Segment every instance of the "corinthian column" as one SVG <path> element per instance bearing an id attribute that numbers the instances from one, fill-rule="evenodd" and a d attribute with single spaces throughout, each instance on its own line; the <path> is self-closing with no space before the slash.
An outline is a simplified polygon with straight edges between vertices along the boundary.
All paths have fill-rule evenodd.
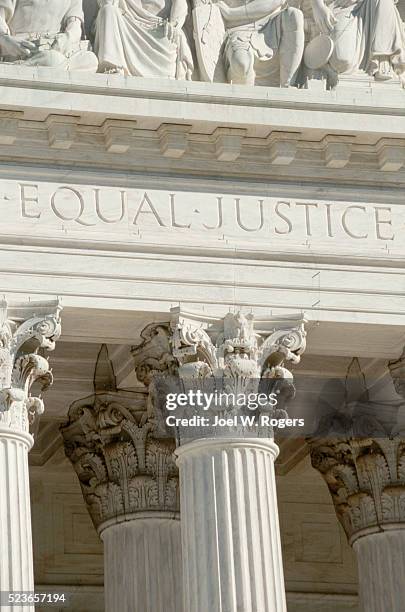
<path id="1" fill-rule="evenodd" d="M 42 398 L 30 396 L 31 385 L 36 381 L 40 381 L 43 389 L 51 384 L 52 379 L 47 360 L 37 353 L 39 349 L 53 350 L 56 340 L 60 334 L 59 306 L 55 303 L 32 303 L 28 305 L 9 306 L 4 301 L 0 303 L 0 553 L 0 589 L 2 600 L 0 604 L 1 610 L 5 612 L 15 612 L 34 611 L 34 606 L 20 605 L 6 605 L 9 600 L 7 592 L 34 592 L 30 496 L 28 464 L 28 453 L 34 442 L 29 427 L 44 410 Z"/>
<path id="2" fill-rule="evenodd" d="M 278 446 L 270 439 L 248 438 L 236 438 L 202 438 L 179 447 L 177 451 L 181 482 L 182 531 L 184 563 L 184 606 L 191 612 L 211 612 L 246 610 L 257 612 L 286 612 L 286 607 L 275 480 L 274 462 L 278 454 Z"/>
<path id="3" fill-rule="evenodd" d="M 104 544 L 105 582 L 105 609 L 109 612 L 182 612 L 181 546 L 179 512 L 178 475 L 173 453 L 175 444 L 167 435 L 156 434 L 154 421 L 145 409 L 146 393 L 117 390 L 114 373 L 105 345 L 100 352 L 96 367 L 94 392 L 92 396 L 76 402 L 69 408 L 69 422 L 62 430 L 66 454 L 71 461 L 78 476 L 85 501 L 94 524 Z M 140 365 L 140 371 L 151 372 L 151 367 Z"/>
<path id="4" fill-rule="evenodd" d="M 329 488 L 338 518 L 344 528 L 349 542 L 357 554 L 359 575 L 359 594 L 361 610 L 365 612 L 403 612 L 405 599 L 405 425 L 403 401 L 373 401 L 367 391 L 360 400 L 339 410 L 339 436 L 330 419 L 323 423 L 322 434 L 309 439 L 312 465 L 320 471 Z M 405 392 L 405 363 L 403 359 L 389 365 L 397 392 Z M 336 426 L 336 412 L 332 418 Z"/>
<path id="5" fill-rule="evenodd" d="M 239 610 L 253 612 L 286 612 L 286 607 L 274 467 L 278 449 L 273 438 L 273 429 L 262 417 L 286 415 L 281 409 L 265 403 L 261 410 L 250 411 L 246 402 L 251 393 L 276 393 L 292 395 L 292 375 L 283 365 L 284 361 L 298 362 L 305 345 L 305 334 L 302 321 L 259 321 L 255 330 L 252 316 L 228 314 L 223 321 L 209 320 L 174 310 L 172 314 L 170 343 L 176 364 L 170 363 L 170 375 L 155 377 L 151 403 L 163 422 L 171 422 L 161 406 L 169 392 L 209 391 L 220 390 L 230 395 L 229 400 L 220 400 L 219 405 L 205 412 L 190 403 L 176 411 L 175 416 L 192 423 L 191 418 L 197 415 L 208 420 L 205 425 L 187 425 L 183 421 L 171 428 L 176 437 L 177 448 L 176 452 L 180 475 L 184 608 L 188 612 L 235 612 Z M 222 428 L 215 426 L 215 417 L 231 418 L 231 425 Z M 237 404 L 231 394 L 237 394 L 243 400 Z M 253 417 L 253 422 L 244 422 L 241 417 Z"/>
<path id="6" fill-rule="evenodd" d="M 328 484 L 338 517 L 346 532 L 349 542 L 357 553 L 359 576 L 359 594 L 362 612 L 403 612 L 405 595 L 405 438 L 397 438 L 390 440 L 382 438 L 359 439 L 334 439 L 321 440 L 311 445 L 312 465 L 320 471 Z"/>

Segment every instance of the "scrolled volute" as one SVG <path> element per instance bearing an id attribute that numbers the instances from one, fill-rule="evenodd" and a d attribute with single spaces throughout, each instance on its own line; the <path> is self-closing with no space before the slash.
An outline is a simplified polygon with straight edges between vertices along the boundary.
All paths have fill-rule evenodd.
<path id="1" fill-rule="evenodd" d="M 61 308 L 59 302 L 42 302 L 8 306 L 4 300 L 0 305 L 0 426 L 27 433 L 36 419 L 45 410 L 41 395 L 51 385 L 53 380 L 48 361 L 39 351 L 54 351 L 56 341 L 61 335 L 61 325 L 60 316 Z M 37 381 L 41 385 L 38 397 L 31 397 L 31 388 Z"/>

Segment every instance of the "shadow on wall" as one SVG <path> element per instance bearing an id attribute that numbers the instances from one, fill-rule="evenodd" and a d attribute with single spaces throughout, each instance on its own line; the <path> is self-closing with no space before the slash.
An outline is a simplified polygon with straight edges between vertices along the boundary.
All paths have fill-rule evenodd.
<path id="1" fill-rule="evenodd" d="M 98 11 L 98 4 L 97 0 L 83 0 L 83 5 L 85 20 L 85 30 L 87 38 L 92 39 L 92 35 L 91 30 L 94 23 L 95 18 Z"/>

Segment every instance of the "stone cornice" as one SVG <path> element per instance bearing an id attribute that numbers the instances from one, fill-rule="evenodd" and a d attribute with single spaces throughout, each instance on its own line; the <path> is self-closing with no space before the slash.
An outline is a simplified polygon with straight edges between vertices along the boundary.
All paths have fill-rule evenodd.
<path id="1" fill-rule="evenodd" d="M 112 75 L 56 75 L 45 69 L 34 71 L 25 67 L 14 67 L 11 77 L 0 65 L 2 92 L 0 119 L 0 157 L 33 163 L 48 162 L 65 165 L 81 163 L 87 167 L 105 167 L 118 170 L 142 170 L 147 162 L 149 171 L 177 173 L 183 172 L 214 176 L 245 176 L 270 179 L 332 180 L 336 183 L 355 180 L 358 185 L 360 167 L 364 183 L 398 184 L 405 181 L 405 120 L 403 113 L 405 94 L 397 85 L 378 86 L 353 83 L 336 91 L 284 89 L 129 78 Z"/>
<path id="2" fill-rule="evenodd" d="M 269 109 L 282 108 L 292 108 L 296 110 L 308 110 L 323 109 L 327 112 L 337 110 L 349 114 L 354 114 L 371 112 L 386 115 L 394 114 L 403 117 L 403 103 L 405 94 L 399 83 L 385 84 L 375 82 L 371 79 L 352 79 L 336 90 L 326 91 L 315 81 L 306 89 L 234 85 L 163 79 L 152 79 L 106 74 L 55 73 L 52 69 L 15 66 L 0 66 L 0 84 L 5 88 L 12 90 L 19 87 L 36 91 L 50 91 L 82 94 L 86 98 L 90 94 L 133 100 L 163 100 L 177 102 L 211 103 L 211 110 L 220 108 L 222 104 L 234 106 L 246 106 Z M 252 125 L 255 118 L 245 114 L 244 125 Z M 110 114 L 120 114 L 120 119 L 124 118 L 126 109 L 124 105 L 121 113 L 114 113 L 114 109 L 110 109 Z M 234 123 L 236 119 L 228 116 L 228 124 Z M 94 104 L 101 103 L 94 97 Z M 379 126 L 374 126 L 373 132 L 377 131 Z M 290 121 L 298 119 L 291 116 Z M 27 107 L 32 105 L 26 100 Z M 59 101 L 58 105 L 63 105 L 63 101 Z M 358 130 L 363 127 L 357 124 Z M 87 112 L 93 110 L 87 107 Z"/>

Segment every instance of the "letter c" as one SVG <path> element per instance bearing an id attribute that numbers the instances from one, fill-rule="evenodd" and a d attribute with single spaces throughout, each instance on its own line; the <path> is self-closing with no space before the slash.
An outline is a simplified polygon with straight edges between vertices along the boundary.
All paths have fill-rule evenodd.
<path id="1" fill-rule="evenodd" d="M 346 218 L 350 210 L 360 210 L 366 213 L 366 206 L 353 205 L 348 207 L 345 211 L 342 216 L 342 226 L 344 230 L 351 238 L 356 239 L 367 239 L 368 237 L 368 233 L 362 235 L 354 234 L 348 227 Z"/>

